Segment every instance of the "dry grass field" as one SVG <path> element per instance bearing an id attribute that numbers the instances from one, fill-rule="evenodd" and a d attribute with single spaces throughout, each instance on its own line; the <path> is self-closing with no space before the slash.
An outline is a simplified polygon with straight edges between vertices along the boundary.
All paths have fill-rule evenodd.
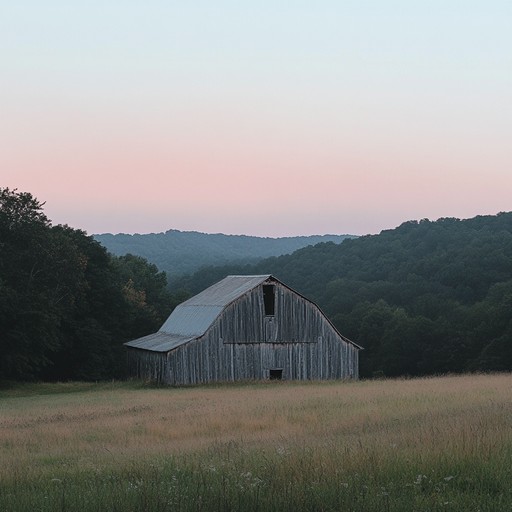
<path id="1" fill-rule="evenodd" d="M 512 511 L 512 374 L 439 377 L 426 379 L 312 383 L 273 382 L 186 388 L 155 388 L 138 383 L 22 385 L 0 391 L 0 510 L 170 511 L 183 510 L 266 510 L 419 511 Z"/>

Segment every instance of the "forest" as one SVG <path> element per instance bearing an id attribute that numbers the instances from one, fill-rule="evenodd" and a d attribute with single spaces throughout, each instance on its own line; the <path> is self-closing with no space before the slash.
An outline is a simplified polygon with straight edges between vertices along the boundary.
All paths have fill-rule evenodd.
<path id="1" fill-rule="evenodd" d="M 130 255 L 119 257 L 111 255 L 99 243 L 82 231 L 61 225 L 53 226 L 43 212 L 43 204 L 29 193 L 2 188 L 0 195 L 0 380 L 94 380 L 118 378 L 124 376 L 125 358 L 123 342 L 156 330 L 175 304 L 167 289 L 166 275 L 144 259 Z"/>
<path id="2" fill-rule="evenodd" d="M 344 241 L 340 244 L 324 243 L 298 250 L 292 254 L 269 258 L 257 263 L 205 267 L 191 275 L 172 278 L 168 285 L 166 273 L 142 257 L 133 255 L 115 256 L 85 232 L 65 225 L 53 225 L 43 212 L 44 205 L 29 193 L 0 188 L 0 380 L 97 380 L 123 377 L 125 361 L 123 342 L 156 331 L 178 303 L 229 274 L 272 274 L 289 286 L 317 303 L 343 334 L 362 346 L 360 373 L 362 377 L 411 376 L 482 371 L 511 371 L 512 364 L 512 212 L 463 220 L 448 218 L 405 222 L 395 229 Z"/>
<path id="3" fill-rule="evenodd" d="M 229 274 L 272 274 L 294 289 L 317 303 L 343 334 L 364 347 L 360 357 L 360 373 L 362 377 L 422 375 L 479 371 L 512 371 L 512 213 L 501 213 L 494 216 L 480 216 L 466 220 L 447 218 L 406 222 L 395 229 L 355 239 L 348 239 L 338 245 L 327 243 L 301 249 L 292 254 L 268 259 L 254 265 L 246 265 L 204 268 L 193 275 L 170 281 L 173 287 L 193 294 Z"/>

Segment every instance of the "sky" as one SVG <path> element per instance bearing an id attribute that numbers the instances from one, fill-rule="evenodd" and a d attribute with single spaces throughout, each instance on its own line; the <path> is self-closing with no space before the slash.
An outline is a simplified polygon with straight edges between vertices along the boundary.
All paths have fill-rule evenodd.
<path id="1" fill-rule="evenodd" d="M 332 233 L 369 234 L 392 228 L 407 220 L 446 217 L 464 218 L 512 210 L 512 2 L 508 0 L 371 0 L 259 1 L 87 0 L 0 0 L 0 186 L 29 192 L 45 203 L 45 211 L 50 220 L 94 233 L 149 233 L 173 229 L 265 236 L 285 236 Z"/>

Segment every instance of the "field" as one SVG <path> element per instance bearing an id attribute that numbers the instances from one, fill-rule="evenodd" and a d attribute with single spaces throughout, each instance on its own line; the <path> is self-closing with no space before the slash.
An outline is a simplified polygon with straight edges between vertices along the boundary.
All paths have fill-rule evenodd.
<path id="1" fill-rule="evenodd" d="M 427 379 L 313 383 L 274 382 L 185 388 L 157 388 L 138 383 L 17 385 L 0 391 L 0 509 L 4 511 L 317 511 L 512 511 L 512 374 L 443 377 Z"/>

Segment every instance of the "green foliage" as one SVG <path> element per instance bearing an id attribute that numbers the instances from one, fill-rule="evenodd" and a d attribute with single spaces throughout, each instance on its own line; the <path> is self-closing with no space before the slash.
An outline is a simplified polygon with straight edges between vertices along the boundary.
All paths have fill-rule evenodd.
<path id="1" fill-rule="evenodd" d="M 444 460 L 425 463 L 418 459 L 410 460 L 399 454 L 393 460 L 369 459 L 368 449 L 361 448 L 362 460 L 367 464 L 357 472 L 347 469 L 343 463 L 346 454 L 336 446 L 330 455 L 314 456 L 313 451 L 305 448 L 283 456 L 240 449 L 234 442 L 224 461 L 214 461 L 215 453 L 204 456 L 204 462 L 184 457 L 159 458 L 153 462 L 139 462 L 127 467 L 66 472 L 59 468 L 59 460 L 48 459 L 48 467 L 58 466 L 49 479 L 7 485 L 0 502 L 8 510 L 22 512 L 36 510 L 51 512 L 56 510 L 111 511 L 116 510 L 178 512 L 214 511 L 283 512 L 336 511 L 370 512 L 451 511 L 492 512 L 511 509 L 512 495 L 509 484 L 510 472 L 506 469 L 512 456 L 509 446 L 492 461 L 469 455 L 459 461 Z M 334 458 L 339 461 L 339 469 L 334 471 L 331 465 Z"/>
<path id="2" fill-rule="evenodd" d="M 301 249 L 292 254 L 268 259 L 255 265 L 205 268 L 193 275 L 173 280 L 173 287 L 195 293 L 230 273 L 271 274 L 318 303 L 343 334 L 365 347 L 361 355 L 361 375 L 367 377 L 375 375 L 420 375 L 449 372 L 503 370 L 512 371 L 512 213 L 502 213 L 495 216 L 481 216 L 466 220 L 446 218 L 433 222 L 426 220 L 406 222 L 394 230 L 384 231 L 378 235 L 349 239 L 340 244 L 327 243 Z"/>
<path id="3" fill-rule="evenodd" d="M 122 376 L 124 367 L 123 342 L 155 331 L 178 303 L 229 274 L 272 274 L 319 304 L 343 334 L 365 347 L 361 355 L 361 376 L 366 377 L 385 375 L 416 375 L 469 371 L 512 371 L 512 212 L 466 220 L 450 219 L 411 221 L 377 235 L 345 240 L 342 244 L 330 242 L 300 249 L 293 254 L 269 258 L 254 264 L 244 263 L 204 267 L 194 274 L 172 279 L 173 296 L 167 290 L 166 274 L 138 255 L 112 256 L 92 236 L 67 226 L 53 226 L 43 212 L 43 204 L 30 194 L 4 188 L 0 192 L 0 379 L 98 379 Z M 192 253 L 199 254 L 200 234 L 167 232 L 167 238 Z M 208 249 L 210 256 L 226 251 L 226 240 L 235 252 L 253 237 L 217 237 L 210 235 L 218 247 Z M 132 242 L 153 240 L 151 251 L 165 253 L 168 249 L 160 235 L 146 235 L 150 238 L 131 237 Z M 254 247 L 254 256 L 261 257 L 261 250 Z"/>
<path id="4" fill-rule="evenodd" d="M 141 258 L 130 256 L 119 258 L 110 255 L 99 243 L 82 231 L 65 226 L 53 226 L 42 211 L 43 205 L 30 195 L 7 189 L 0 189 L 0 329 L 2 333 L 0 345 L 0 379 L 102 379 L 122 375 L 124 370 L 124 355 L 123 342 L 158 329 L 172 306 L 172 301 L 166 289 L 166 276 Z"/>
<path id="5" fill-rule="evenodd" d="M 219 265 L 235 262 L 242 264 L 253 263 L 267 257 L 291 253 L 300 248 L 322 242 L 330 241 L 339 243 L 351 235 L 328 235 L 270 238 L 241 235 L 209 234 L 194 232 L 184 232 L 177 230 L 170 230 L 164 233 L 138 234 L 103 234 L 95 235 L 95 239 L 101 243 L 112 253 L 120 256 L 131 253 L 145 258 L 167 273 L 169 277 L 175 277 L 196 271 L 204 266 Z"/>

